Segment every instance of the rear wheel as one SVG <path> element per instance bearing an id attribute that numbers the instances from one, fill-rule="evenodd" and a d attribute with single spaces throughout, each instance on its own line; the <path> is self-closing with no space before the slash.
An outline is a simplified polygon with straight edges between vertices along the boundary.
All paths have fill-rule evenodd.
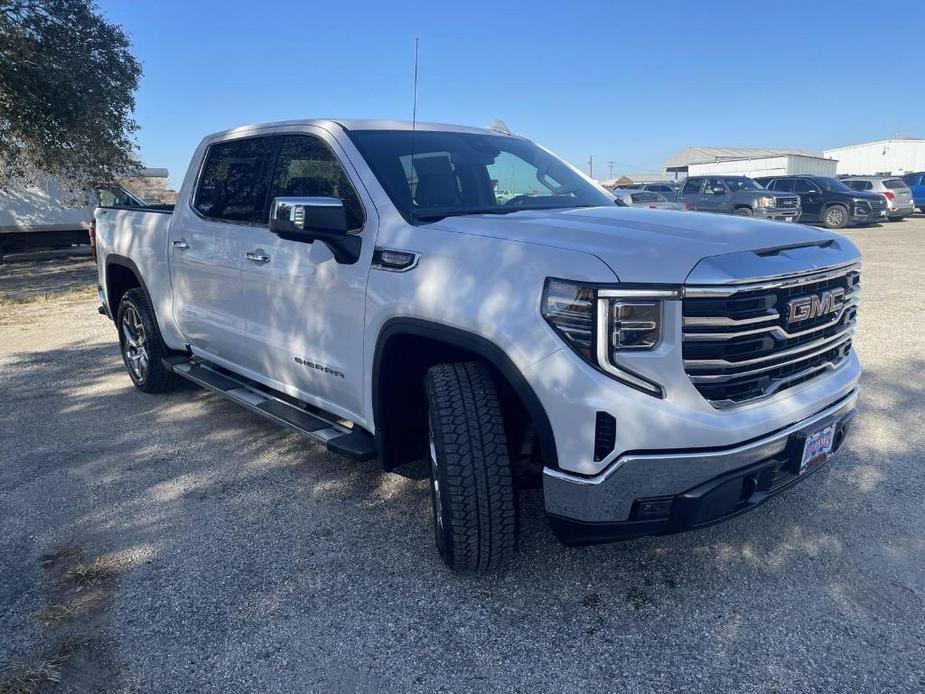
<path id="1" fill-rule="evenodd" d="M 746 207 L 735 208 L 734 214 L 740 216 L 751 217 L 753 216 L 753 212 L 750 208 Z"/>
<path id="2" fill-rule="evenodd" d="M 160 334 L 154 313 L 147 296 L 141 289 L 135 288 L 126 292 L 119 304 L 116 317 L 116 323 L 119 333 L 121 351 L 126 368 L 135 386 L 144 392 L 155 393 L 167 391 L 176 386 L 177 376 L 163 364 L 162 360 L 169 352 Z"/>
<path id="3" fill-rule="evenodd" d="M 848 223 L 848 211 L 843 205 L 832 205 L 826 209 L 823 215 L 823 224 L 826 228 L 833 229 L 843 228 Z"/>
<path id="4" fill-rule="evenodd" d="M 906 220 L 904 216 L 895 216 L 893 217 L 888 217 L 888 221 L 893 222 L 897 222 Z"/>
<path id="5" fill-rule="evenodd" d="M 446 564 L 455 571 L 481 573 L 499 568 L 511 559 L 515 551 L 517 528 L 516 502 L 508 447 L 499 399 L 486 367 L 477 362 L 438 364 L 427 371 L 425 389 L 428 405 L 428 450 L 430 467 L 433 520 L 438 551 Z"/>

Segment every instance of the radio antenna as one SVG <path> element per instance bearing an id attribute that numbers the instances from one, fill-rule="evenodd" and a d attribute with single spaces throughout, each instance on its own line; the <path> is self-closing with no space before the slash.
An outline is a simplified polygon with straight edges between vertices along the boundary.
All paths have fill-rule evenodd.
<path id="1" fill-rule="evenodd" d="M 414 222 L 414 216 L 415 194 L 411 194 L 411 183 L 415 180 L 415 193 L 416 191 L 415 150 L 416 114 L 418 75 L 419 37 L 416 36 L 414 46 L 413 90 L 412 109 L 411 152 L 411 157 L 409 177 L 409 193 L 410 203 L 409 214 Z"/>

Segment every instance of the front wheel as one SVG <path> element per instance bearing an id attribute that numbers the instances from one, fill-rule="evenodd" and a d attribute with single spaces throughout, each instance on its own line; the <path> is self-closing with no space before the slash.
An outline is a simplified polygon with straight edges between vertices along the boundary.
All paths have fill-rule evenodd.
<path id="1" fill-rule="evenodd" d="M 750 208 L 746 207 L 735 208 L 734 214 L 740 216 L 751 217 L 753 216 L 753 212 Z"/>
<path id="2" fill-rule="evenodd" d="M 427 371 L 425 389 L 428 406 L 428 449 L 430 461 L 433 520 L 438 550 L 445 563 L 454 571 L 481 573 L 499 568 L 511 559 L 515 550 L 517 530 L 516 501 L 509 453 L 500 403 L 493 383 L 485 366 L 475 362 L 438 364 Z"/>
<path id="3" fill-rule="evenodd" d="M 135 386 L 144 392 L 153 393 L 164 392 L 176 386 L 177 376 L 163 364 L 162 360 L 169 352 L 160 334 L 153 309 L 147 296 L 141 289 L 135 288 L 125 293 L 119 304 L 116 317 L 116 323 L 119 333 L 121 351 L 126 368 Z"/>
<path id="4" fill-rule="evenodd" d="M 840 205 L 832 205 L 826 209 L 823 215 L 823 224 L 826 228 L 833 229 L 838 229 L 842 228 L 847 224 L 848 218 L 848 213 L 846 208 Z"/>

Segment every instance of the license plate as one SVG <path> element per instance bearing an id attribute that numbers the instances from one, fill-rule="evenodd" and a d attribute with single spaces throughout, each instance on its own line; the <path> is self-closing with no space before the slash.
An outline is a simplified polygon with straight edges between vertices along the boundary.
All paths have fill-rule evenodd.
<path id="1" fill-rule="evenodd" d="M 835 430 L 835 424 L 832 424 L 810 434 L 806 439 L 804 446 L 800 469 L 801 474 L 821 463 L 825 461 L 831 452 L 833 446 Z"/>

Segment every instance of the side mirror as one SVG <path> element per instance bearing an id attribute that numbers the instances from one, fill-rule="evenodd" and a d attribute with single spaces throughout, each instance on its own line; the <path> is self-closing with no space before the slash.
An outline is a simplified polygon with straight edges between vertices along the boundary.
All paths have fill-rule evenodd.
<path id="1" fill-rule="evenodd" d="M 338 263 L 351 264 L 358 260 L 361 244 L 360 236 L 348 234 L 346 215 L 342 200 L 331 197 L 278 197 L 273 199 L 270 210 L 268 226 L 269 230 L 284 239 L 300 242 L 312 242 L 317 239 L 328 246 Z"/>

